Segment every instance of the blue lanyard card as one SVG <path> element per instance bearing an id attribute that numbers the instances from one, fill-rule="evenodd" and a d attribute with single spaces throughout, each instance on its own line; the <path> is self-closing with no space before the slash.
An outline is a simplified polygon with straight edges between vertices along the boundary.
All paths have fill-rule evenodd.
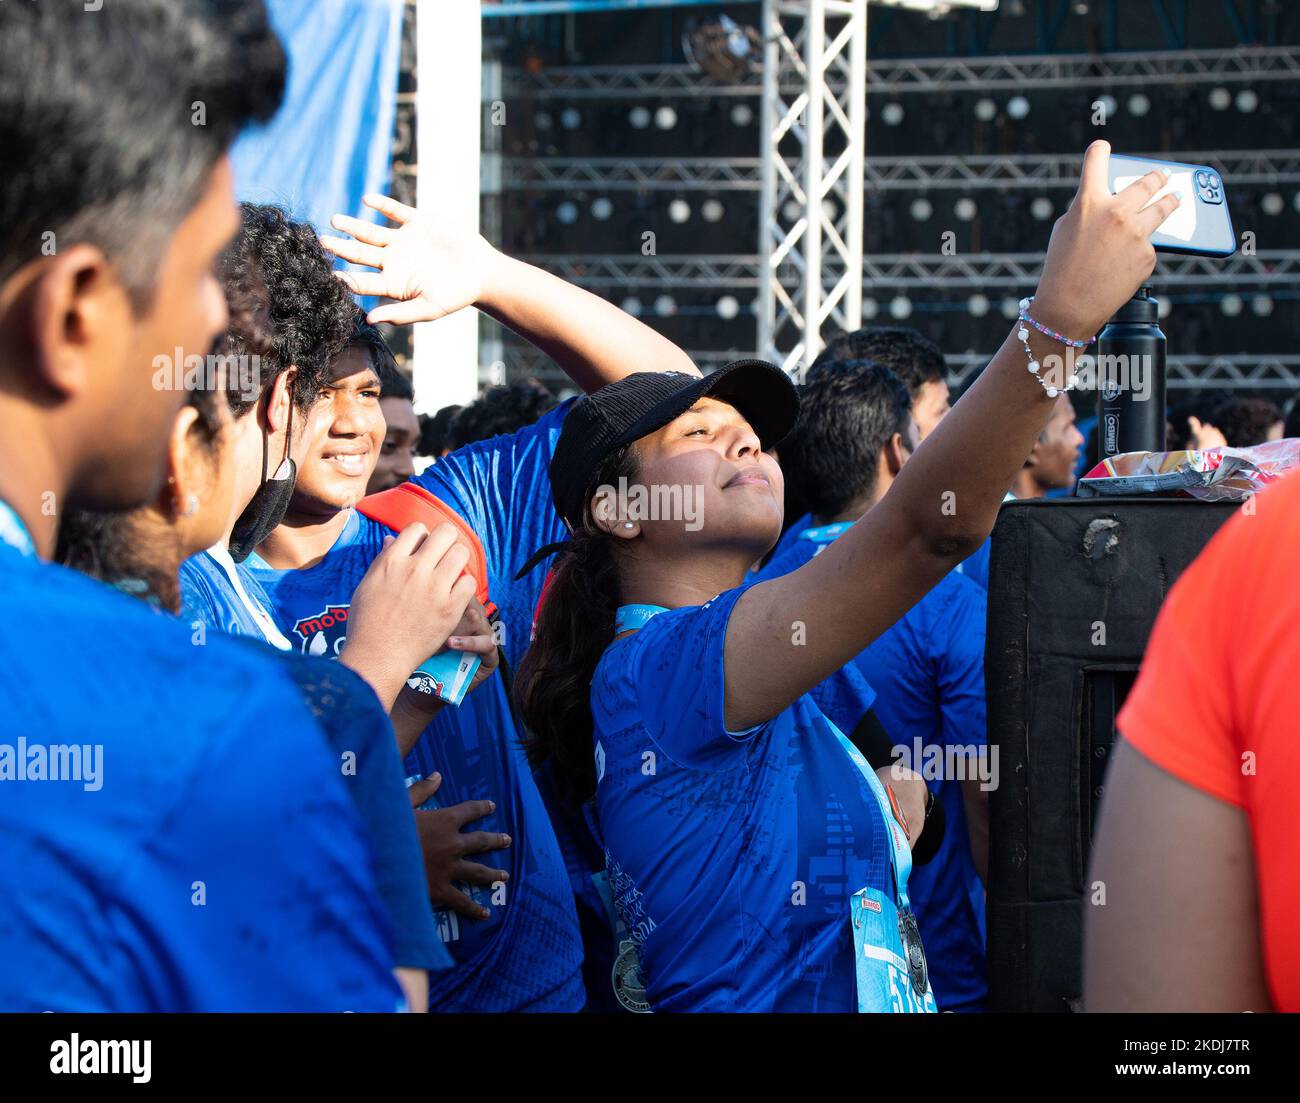
<path id="1" fill-rule="evenodd" d="M 932 1013 L 938 1010 L 926 974 L 924 952 L 909 912 L 901 926 L 898 911 L 893 902 L 877 889 L 866 888 L 850 897 L 851 923 L 853 929 L 859 1013 Z"/>

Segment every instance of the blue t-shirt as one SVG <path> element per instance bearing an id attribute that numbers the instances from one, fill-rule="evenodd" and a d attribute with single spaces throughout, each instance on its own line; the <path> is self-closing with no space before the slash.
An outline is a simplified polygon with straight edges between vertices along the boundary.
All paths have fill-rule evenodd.
<path id="1" fill-rule="evenodd" d="M 201 624 L 210 629 L 232 635 L 261 639 L 280 650 L 291 651 L 291 645 L 279 630 L 269 612 L 269 600 L 245 562 L 235 563 L 227 549 L 219 545 L 186 559 L 180 566 L 181 618 L 192 626 Z"/>
<path id="2" fill-rule="evenodd" d="M 964 575 L 979 586 L 986 594 L 988 590 L 991 543 L 991 536 L 986 538 L 977 550 L 970 556 L 956 567 L 956 571 Z M 1003 502 L 1011 502 L 1016 500 L 1015 496 L 1008 492 L 1003 496 Z"/>
<path id="3" fill-rule="evenodd" d="M 445 908 L 437 911 L 441 934 L 458 967 L 430 978 L 430 1007 L 438 1011 L 577 1011 L 583 1007 L 582 945 L 564 858 L 526 759 L 505 691 L 505 680 L 499 673 L 467 696 L 460 707 L 444 707 L 422 735 L 405 764 L 408 774 L 442 773 L 443 781 L 435 800 L 444 807 L 470 800 L 492 799 L 497 810 L 467 828 L 510 834 L 510 848 L 470 858 L 508 872 L 509 880 L 498 892 L 477 887 L 472 895 L 491 913 L 487 920 L 469 920 Z M 487 554 L 490 593 L 506 624 L 503 645 L 509 662 L 516 661 L 527 645 L 532 613 L 545 573 L 542 568 L 516 583 L 512 576 L 533 548 L 558 538 L 546 470 L 567 404 L 520 432 L 469 446 L 442 459 L 417 480 L 463 517 L 478 533 Z M 354 511 L 336 543 L 318 564 L 302 570 L 273 570 L 255 555 L 246 562 L 270 599 L 278 623 L 293 645 L 305 653 L 336 657 L 344 644 L 352 595 L 391 530 Z"/>
<path id="4" fill-rule="evenodd" d="M 377 887 L 393 921 L 394 960 L 398 966 L 429 970 L 449 969 L 453 963 L 440 938 L 430 912 L 424 866 L 392 729 L 386 716 L 361 724 L 336 686 L 342 675 L 321 670 L 322 658 L 303 661 L 274 622 L 266 594 L 245 563 L 235 564 L 224 547 L 218 546 L 189 558 L 181 567 L 182 620 L 193 629 L 200 625 L 218 632 L 263 641 L 286 653 L 281 657 L 291 677 L 298 681 L 338 760 L 350 794 L 361 816 L 374 851 Z M 370 686 L 348 672 L 372 714 L 381 711 Z"/>
<path id="5" fill-rule="evenodd" d="M 197 648 L 186 625 L 73 571 L 40 561 L 0 542 L 0 600 L 16 629 L 0 637 L 0 890 L 0 1007 L 34 1011 L 393 1011 L 403 1003 L 395 980 L 388 919 L 376 893 L 371 853 L 333 757 L 295 682 L 265 649 L 214 634 Z M 65 777 L 78 747 L 83 781 L 33 780 L 33 769 L 56 746 Z"/>
<path id="6" fill-rule="evenodd" d="M 745 732 L 729 733 L 724 724 L 724 644 L 728 619 L 745 586 L 722 594 L 707 605 L 666 611 L 609 647 L 598 665 L 592 688 L 597 814 L 617 907 L 638 948 L 641 972 L 653 1009 L 665 1011 L 856 1011 L 858 1006 L 849 901 L 854 892 L 870 887 L 894 899 L 889 842 L 879 805 L 868 783 L 843 748 L 833 725 L 806 694 L 771 720 Z"/>
<path id="7" fill-rule="evenodd" d="M 984 675 L 986 593 L 961 574 L 953 571 L 849 664 L 825 681 L 845 684 L 861 673 L 876 691 L 874 712 L 895 743 L 909 748 L 903 763 L 923 774 L 945 811 L 946 829 L 940 849 L 926 865 L 914 866 L 908 885 L 926 952 L 936 1000 L 940 1011 L 980 1010 L 987 995 L 984 941 L 984 889 L 972 859 L 960 780 L 926 777 L 924 751 L 919 762 L 914 752 L 917 740 L 934 755 L 951 748 L 953 752 L 986 746 Z M 762 579 L 776 578 L 803 566 L 834 538 L 808 539 L 824 531 L 810 528 L 806 536 L 762 571 Z"/>
<path id="8" fill-rule="evenodd" d="M 974 553 L 956 567 L 956 571 L 969 579 L 987 593 L 988 587 L 989 565 L 991 541 L 989 536 Z"/>

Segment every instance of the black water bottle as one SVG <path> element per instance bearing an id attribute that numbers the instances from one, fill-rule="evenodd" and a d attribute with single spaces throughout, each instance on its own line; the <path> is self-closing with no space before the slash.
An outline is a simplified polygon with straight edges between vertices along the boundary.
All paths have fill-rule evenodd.
<path id="1" fill-rule="evenodd" d="M 1103 458 L 1117 454 L 1136 451 L 1164 451 L 1166 447 L 1166 339 L 1158 324 L 1158 301 L 1151 296 L 1149 286 L 1144 286 L 1110 320 L 1098 337 L 1097 374 L 1100 454 Z"/>

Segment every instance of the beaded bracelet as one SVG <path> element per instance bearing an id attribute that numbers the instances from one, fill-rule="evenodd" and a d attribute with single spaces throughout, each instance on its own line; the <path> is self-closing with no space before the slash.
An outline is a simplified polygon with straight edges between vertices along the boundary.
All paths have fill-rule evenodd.
<path id="1" fill-rule="evenodd" d="M 1040 332 L 1065 345 L 1080 349 L 1085 348 L 1097 339 L 1095 335 L 1084 340 L 1076 340 L 1068 337 L 1038 322 L 1028 315 L 1029 306 L 1035 301 L 1033 297 L 1020 299 L 1019 306 L 1019 320 L 1027 323 Z"/>
<path id="2" fill-rule="evenodd" d="M 1064 388 L 1057 388 L 1049 383 L 1040 376 L 1041 365 L 1035 358 L 1028 342 L 1029 334 L 1026 324 L 1054 340 L 1073 348 L 1080 349 L 1088 347 L 1096 338 L 1094 336 L 1082 341 L 1070 338 L 1038 322 L 1029 316 L 1028 310 L 1034 299 L 1030 297 L 1019 301 L 1019 317 L 1020 325 L 1016 334 L 1022 342 L 1028 359 L 1027 369 L 1044 389 L 1049 398 L 1056 398 L 1059 394 L 1076 388 L 1079 384 L 1078 374 L 1072 374 Z"/>

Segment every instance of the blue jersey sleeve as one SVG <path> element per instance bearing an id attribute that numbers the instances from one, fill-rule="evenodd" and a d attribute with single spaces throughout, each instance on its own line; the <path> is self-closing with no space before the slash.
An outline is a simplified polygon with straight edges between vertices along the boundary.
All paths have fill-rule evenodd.
<path id="1" fill-rule="evenodd" d="M 517 664 L 528 645 L 533 614 L 546 572 L 540 564 L 520 580 L 514 576 L 534 551 L 566 537 L 567 531 L 553 505 L 548 468 L 565 418 L 573 403 L 569 400 L 547 413 L 537 422 L 513 434 L 500 436 L 459 449 L 433 464 L 414 481 L 457 511 L 478 534 L 486 555 L 491 598 L 499 608 L 505 634 L 501 641 L 509 663 Z"/>
<path id="2" fill-rule="evenodd" d="M 611 646 L 602 660 L 593 688 L 593 698 L 599 697 L 604 713 L 616 724 L 621 716 L 640 716 L 649 735 L 670 758 L 684 766 L 719 769 L 734 766 L 734 751 L 762 729 L 762 724 L 741 732 L 728 732 L 725 723 L 725 675 L 724 652 L 728 621 L 743 587 L 722 594 L 707 605 L 674 610 L 654 617 L 641 630 Z"/>
<path id="3" fill-rule="evenodd" d="M 564 420 L 574 400 L 569 400 L 543 415 L 536 423 L 514 433 L 467 445 L 438 460 L 413 481 L 456 509 L 483 541 L 489 569 L 500 579 L 510 579 L 534 550 L 563 537 L 564 527 L 553 506 L 548 469 Z"/>

